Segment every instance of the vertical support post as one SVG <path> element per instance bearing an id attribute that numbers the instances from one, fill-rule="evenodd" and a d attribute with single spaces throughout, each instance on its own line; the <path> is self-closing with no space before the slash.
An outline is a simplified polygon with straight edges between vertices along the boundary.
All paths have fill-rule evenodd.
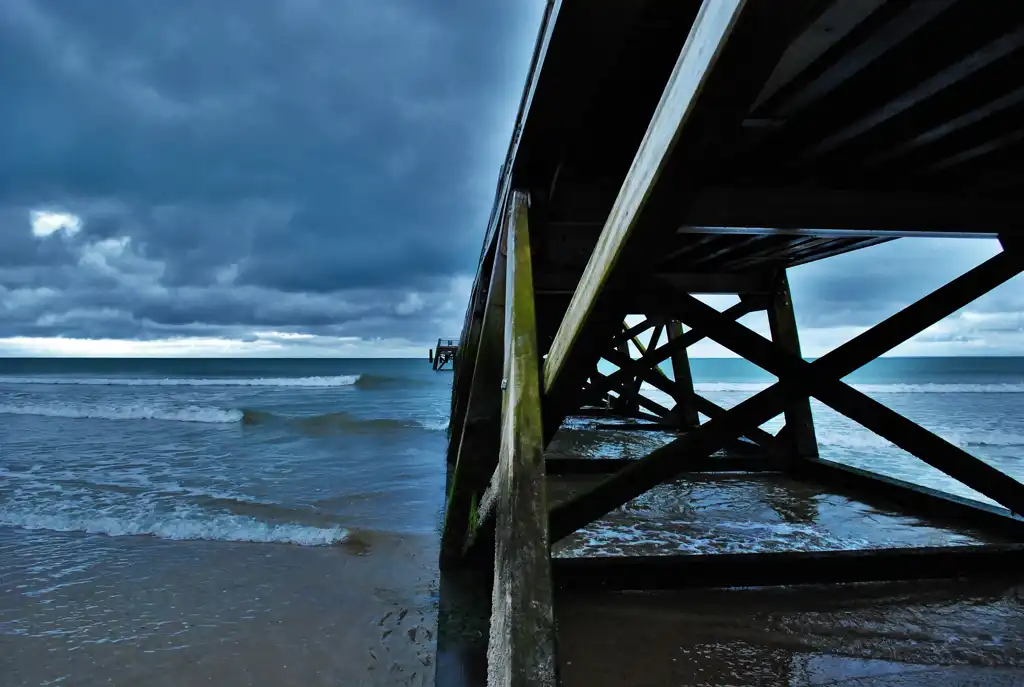
<path id="1" fill-rule="evenodd" d="M 772 340 L 788 353 L 801 357 L 801 351 L 795 315 L 786 270 L 782 268 L 776 277 L 768 312 L 769 324 Z M 793 456 L 797 458 L 818 458 L 818 451 L 809 396 L 802 394 L 787 401 L 785 409 L 786 428 L 780 437 Z"/>
<path id="2" fill-rule="evenodd" d="M 476 507 L 496 466 L 500 442 L 502 399 L 501 384 L 505 366 L 506 251 L 505 244 L 509 221 L 507 217 L 499 230 L 498 242 L 492 264 L 473 372 L 465 408 L 464 422 L 451 437 L 449 454 L 453 456 L 454 470 L 449 488 L 442 535 L 440 565 L 445 569 L 461 560 L 466 535 L 476 526 Z M 435 357 L 435 370 L 441 357 L 440 350 Z"/>
<path id="3" fill-rule="evenodd" d="M 557 683 L 548 518 L 541 410 L 540 375 L 526 193 L 515 191 L 512 200 L 512 219 L 508 244 L 508 272 L 505 328 L 510 334 L 506 356 L 508 363 L 499 464 L 495 473 L 495 533 L 494 582 L 488 658 L 488 687 L 554 687 Z"/>
<path id="4" fill-rule="evenodd" d="M 624 416 L 635 416 L 639 411 L 639 407 L 625 391 L 625 390 L 634 386 L 636 380 L 631 379 L 623 381 L 623 385 L 615 404 L 615 409 Z M 624 341 L 616 346 L 616 350 L 627 357 L 632 358 L 628 343 Z"/>
<path id="5" fill-rule="evenodd" d="M 675 399 L 676 403 L 674 410 L 677 420 L 682 427 L 689 428 L 699 426 L 699 415 L 694 400 L 694 390 L 691 370 L 686 347 L 681 347 L 678 351 L 674 352 L 671 358 L 673 373 L 673 380 L 678 391 Z M 683 334 L 682 324 L 676 320 L 668 320 L 667 325 L 667 336 L 670 344 L 682 338 Z"/>

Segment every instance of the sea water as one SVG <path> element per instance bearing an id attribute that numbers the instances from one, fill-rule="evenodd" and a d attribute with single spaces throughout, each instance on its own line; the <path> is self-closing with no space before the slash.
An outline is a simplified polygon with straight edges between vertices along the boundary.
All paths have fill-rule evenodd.
<path id="1" fill-rule="evenodd" d="M 437 587 L 437 536 L 444 496 L 444 459 L 452 374 L 432 371 L 426 360 L 42 360 L 0 359 L 0 654 L 4 684 L 190 684 L 200 680 L 234 684 L 429 684 L 432 673 Z M 924 527 L 820 490 L 761 479 L 695 479 L 654 490 L 625 509 L 559 544 L 556 555 L 821 549 L 971 543 L 972 534 Z M 1007 473 L 1024 479 L 1024 358 L 880 359 L 847 379 L 854 386 Z M 816 402 L 813 407 L 821 456 L 980 500 L 976 493 Z M 637 457 L 669 439 L 661 434 L 595 430 L 584 421 L 561 431 L 553 450 L 578 457 Z M 775 380 L 742 360 L 694 359 L 696 390 L 728 408 Z M 764 426 L 773 432 L 782 425 L 779 417 Z"/>

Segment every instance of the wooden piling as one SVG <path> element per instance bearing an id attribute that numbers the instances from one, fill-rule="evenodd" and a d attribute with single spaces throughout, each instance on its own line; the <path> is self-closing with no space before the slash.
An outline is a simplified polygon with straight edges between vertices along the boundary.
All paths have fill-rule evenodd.
<path id="1" fill-rule="evenodd" d="M 510 228 L 505 330 L 509 333 L 508 370 L 502 429 L 500 461 L 492 484 L 495 516 L 494 585 L 488 657 L 488 687 L 555 687 L 557 680 L 543 440 L 540 385 L 540 360 L 537 347 L 535 310 L 526 194 L 515 192 L 512 203 L 513 223 Z"/>
<path id="2" fill-rule="evenodd" d="M 798 357 L 802 356 L 793 304 L 787 276 L 785 270 L 781 270 L 777 276 L 769 307 L 767 311 L 772 340 L 783 350 Z M 793 457 L 805 459 L 819 457 L 809 397 L 795 394 L 793 398 L 787 405 L 785 410 L 786 432 L 783 439 L 787 445 L 787 453 Z"/>

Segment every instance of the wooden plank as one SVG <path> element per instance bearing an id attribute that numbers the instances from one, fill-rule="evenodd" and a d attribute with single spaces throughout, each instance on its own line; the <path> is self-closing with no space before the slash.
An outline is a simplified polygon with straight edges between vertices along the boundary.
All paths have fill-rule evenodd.
<path id="1" fill-rule="evenodd" d="M 778 91 L 791 82 L 832 47 L 846 36 L 882 4 L 886 0 L 838 0 L 831 5 L 809 26 L 807 30 L 795 39 L 780 59 L 752 108 L 754 112 Z"/>
<path id="2" fill-rule="evenodd" d="M 791 390 L 787 395 L 791 400 L 795 392 L 806 392 L 932 466 L 1018 514 L 1024 513 L 1024 484 L 964 451 L 841 381 L 846 372 L 831 370 L 828 364 L 813 366 L 802 359 L 783 351 L 766 338 L 727 318 L 695 298 L 687 295 L 679 295 L 680 316 L 687 324 L 707 330 L 713 339 L 778 377 Z"/>
<path id="3" fill-rule="evenodd" d="M 590 491 L 552 509 L 550 533 L 554 541 L 575 531 L 677 474 L 683 466 L 678 457 L 685 454 L 687 460 L 699 460 L 719 450 L 728 442 L 754 427 L 758 427 L 782 411 L 789 393 L 779 382 L 742 402 L 718 418 L 714 418 L 607 479 Z M 1021 272 L 1024 265 L 1019 257 L 1003 252 L 969 271 L 810 364 L 812 376 L 824 370 L 833 378 L 841 379 L 938 321 L 963 307 Z"/>
<path id="4" fill-rule="evenodd" d="M 1018 228 L 1018 205 L 1014 202 L 973 197 L 916 192 L 868 191 L 829 189 L 711 187 L 700 192 L 688 209 L 661 221 L 678 226 L 680 235 L 771 234 L 780 233 L 828 238 L 897 238 L 901 237 L 994 238 L 1001 232 Z"/>
<path id="5" fill-rule="evenodd" d="M 865 165 L 872 166 L 884 163 L 918 148 L 932 144 L 960 130 L 974 125 L 998 113 L 1024 102 L 1024 87 L 1019 87 L 957 117 L 948 120 L 895 146 L 891 146 L 867 159 Z"/>
<path id="6" fill-rule="evenodd" d="M 798 479 L 807 480 L 852 496 L 867 503 L 899 510 L 910 515 L 925 518 L 955 527 L 972 526 L 994 534 L 1011 537 L 1018 541 L 1024 540 L 1024 518 L 1016 517 L 1003 508 L 958 496 L 869 471 L 822 459 L 801 461 L 790 473 Z"/>
<path id="7" fill-rule="evenodd" d="M 567 590 L 665 590 L 706 587 L 760 586 L 928 579 L 977 578 L 1002 578 L 1019 580 L 1023 577 L 1024 545 L 1015 544 L 972 546 L 899 548 L 813 552 L 788 552 L 582 558 L 559 558 L 554 560 L 553 572 L 556 585 Z"/>
<path id="8" fill-rule="evenodd" d="M 777 277 L 776 286 L 771 305 L 768 311 L 769 326 L 773 342 L 788 353 L 802 359 L 797 325 L 786 271 L 782 269 Z M 809 396 L 799 396 L 792 399 L 787 405 L 785 413 L 786 425 L 789 429 L 785 440 L 789 455 L 802 459 L 818 457 L 818 450 Z"/>
<path id="9" fill-rule="evenodd" d="M 676 290 L 704 294 L 727 294 L 770 293 L 772 286 L 771 273 L 750 271 L 738 273 L 684 273 L 662 272 L 655 275 L 659 282 L 669 284 Z M 537 275 L 537 296 L 572 296 L 579 282 L 580 274 L 573 272 L 554 272 L 544 271 Z"/>
<path id="10" fill-rule="evenodd" d="M 526 195 L 518 191 L 512 197 L 513 224 L 510 229 L 506 313 L 506 330 L 510 333 L 507 357 L 509 361 L 500 455 L 494 495 L 495 527 L 494 587 L 488 656 L 488 686 L 493 687 L 556 687 L 557 678 L 544 461 L 538 350 Z"/>
<path id="11" fill-rule="evenodd" d="M 1024 28 L 1019 28 L 1004 35 L 919 84 L 913 88 L 828 137 L 801 155 L 803 161 L 811 160 L 835 149 L 929 98 L 975 74 L 986 66 L 1006 57 L 1024 45 Z"/>
<path id="12" fill-rule="evenodd" d="M 930 0 L 926 2 L 907 3 L 903 10 L 878 30 L 874 31 L 849 52 L 786 99 L 779 106 L 770 109 L 772 116 L 784 118 L 790 117 L 829 93 L 878 59 L 954 4 L 957 0 Z"/>
<path id="13" fill-rule="evenodd" d="M 734 26 L 744 5 L 744 0 L 704 0 L 635 157 L 555 337 L 544 365 L 544 389 L 551 390 L 567 363 L 577 339 L 639 218 L 651 190 L 666 162 L 687 117 L 696 104 L 697 98 Z"/>
<path id="14" fill-rule="evenodd" d="M 684 347 L 674 352 L 671 357 L 674 381 L 676 390 L 674 396 L 676 403 L 674 410 L 674 415 L 682 427 L 697 427 L 700 423 L 698 411 L 694 401 L 695 394 L 690 365 L 686 348 Z M 682 338 L 683 334 L 682 324 L 676 320 L 672 319 L 667 322 L 667 334 L 669 343 L 675 342 Z"/>
<path id="15" fill-rule="evenodd" d="M 476 509 L 496 465 L 500 443 L 502 396 L 500 388 L 505 366 L 506 251 L 505 246 L 512 218 L 506 212 L 492 265 L 473 372 L 461 431 L 451 437 L 450 446 L 454 446 L 454 467 L 446 505 L 441 547 L 441 567 L 447 567 L 459 563 L 467 534 L 476 523 Z"/>
<path id="16" fill-rule="evenodd" d="M 687 462 L 682 472 L 688 473 L 709 472 L 776 472 L 779 468 L 764 456 L 732 456 L 730 457 L 712 457 L 697 461 Z M 546 463 L 546 471 L 548 475 L 606 475 L 614 473 L 636 462 L 632 459 L 605 459 L 547 458 Z"/>

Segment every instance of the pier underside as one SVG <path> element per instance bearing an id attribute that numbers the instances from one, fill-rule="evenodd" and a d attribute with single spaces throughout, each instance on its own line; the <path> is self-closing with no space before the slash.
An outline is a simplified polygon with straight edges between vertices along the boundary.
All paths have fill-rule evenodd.
<path id="1" fill-rule="evenodd" d="M 1024 546 L 1024 485 L 847 384 L 844 378 L 1024 271 L 1024 239 L 1020 227 L 1024 182 L 1024 5 L 967 0 L 673 1 L 564 0 L 549 5 L 492 213 L 455 363 L 449 450 L 449 488 L 442 543 L 442 611 L 461 618 L 439 634 L 438 684 L 456 684 L 475 659 L 453 660 L 455 645 L 486 647 L 489 685 L 555 685 L 559 679 L 555 617 L 560 595 L 581 590 L 657 590 L 1019 575 Z M 984 532 L 992 543 L 965 546 L 552 559 L 552 546 L 671 480 L 703 473 L 773 474 L 843 493 L 937 523 Z M 924 236 L 998 239 L 1003 250 L 987 261 L 814 361 L 803 359 L 786 269 L 888 241 Z M 827 406 L 992 501 L 992 506 L 819 458 L 810 399 Z M 695 392 L 686 349 L 707 338 L 774 375 L 778 381 L 727 410 Z M 592 459 L 550 450 L 560 428 L 572 417 L 596 419 L 598 432 L 673 432 L 671 440 L 638 458 Z M 548 499 L 555 480 L 584 476 L 588 485 L 565 498 Z M 770 338 L 736 320 L 762 311 L 768 318 Z M 700 298 L 704 294 L 732 294 L 738 303 L 720 312 Z M 781 414 L 784 428 L 771 433 L 762 427 Z"/>

